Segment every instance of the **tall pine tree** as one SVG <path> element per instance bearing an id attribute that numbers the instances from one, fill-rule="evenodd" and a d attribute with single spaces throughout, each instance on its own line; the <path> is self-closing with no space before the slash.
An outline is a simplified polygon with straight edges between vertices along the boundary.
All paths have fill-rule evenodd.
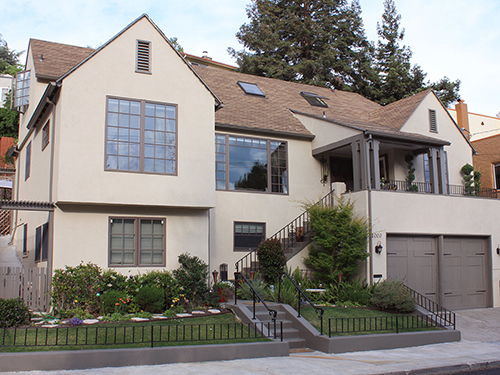
<path id="1" fill-rule="evenodd" d="M 374 47 L 367 41 L 361 17 L 361 9 L 357 0 L 350 4 L 345 0 L 254 0 L 246 9 L 250 22 L 241 26 L 236 36 L 246 50 L 237 51 L 229 47 L 228 51 L 236 58 L 241 72 L 315 85 L 358 91 L 366 95 L 371 95 L 376 85 L 372 81 L 378 78 L 372 68 L 371 54 Z"/>

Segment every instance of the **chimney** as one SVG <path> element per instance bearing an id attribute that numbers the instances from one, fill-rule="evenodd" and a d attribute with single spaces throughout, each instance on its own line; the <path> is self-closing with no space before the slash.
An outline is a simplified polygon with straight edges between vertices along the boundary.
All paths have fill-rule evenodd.
<path id="1" fill-rule="evenodd" d="M 202 59 L 211 60 L 212 60 L 212 58 L 208 56 L 208 52 L 207 51 L 203 51 L 202 58 Z"/>
<path id="2" fill-rule="evenodd" d="M 470 137 L 470 133 L 468 117 L 468 113 L 467 104 L 465 104 L 464 100 L 459 100 L 459 101 L 455 106 L 455 108 L 457 116 L 457 123 L 460 128 L 460 129 L 465 130 L 466 135 L 469 139 Z"/>

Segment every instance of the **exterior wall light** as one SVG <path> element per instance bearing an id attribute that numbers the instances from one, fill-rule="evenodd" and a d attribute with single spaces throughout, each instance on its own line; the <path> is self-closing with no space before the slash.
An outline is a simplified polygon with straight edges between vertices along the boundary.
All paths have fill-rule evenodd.
<path id="1" fill-rule="evenodd" d="M 383 249 L 383 247 L 380 241 L 378 241 L 377 245 L 375 247 L 375 251 L 377 254 L 381 254 L 381 253 Z"/>

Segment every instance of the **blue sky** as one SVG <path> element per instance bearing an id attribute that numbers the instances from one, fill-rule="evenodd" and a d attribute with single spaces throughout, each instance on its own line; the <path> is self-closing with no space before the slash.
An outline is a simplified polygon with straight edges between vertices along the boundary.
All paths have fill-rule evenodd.
<path id="1" fill-rule="evenodd" d="M 98 47 L 143 13 L 147 13 L 166 35 L 177 37 L 187 53 L 201 55 L 205 49 L 214 60 L 234 65 L 235 63 L 227 53 L 227 47 L 241 48 L 234 35 L 243 23 L 247 22 L 246 7 L 250 0 L 185 0 L 144 0 L 140 1 L 122 0 L 19 0 L 14 3 L 0 0 L 0 32 L 11 48 L 20 51 L 27 49 L 29 38 L 34 38 L 82 46 Z M 427 79 L 434 81 L 446 76 L 453 80 L 459 78 L 462 82 L 460 93 L 472 112 L 493 116 L 500 112 L 500 28 L 498 24 L 500 17 L 500 0 L 396 0 L 397 11 L 402 15 L 401 25 L 406 29 L 404 43 L 410 46 L 413 52 L 412 63 L 418 63 L 428 75 Z M 383 0 L 360 0 L 365 28 L 369 39 L 376 40 L 376 23 L 380 22 L 383 11 Z"/>

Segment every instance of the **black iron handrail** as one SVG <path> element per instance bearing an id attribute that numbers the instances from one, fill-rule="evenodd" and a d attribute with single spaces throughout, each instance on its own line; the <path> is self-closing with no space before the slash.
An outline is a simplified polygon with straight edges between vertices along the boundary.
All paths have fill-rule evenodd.
<path id="1" fill-rule="evenodd" d="M 278 292 L 278 299 L 281 303 L 281 289 L 282 277 L 285 276 L 291 281 L 295 288 L 298 294 L 297 303 L 297 307 L 298 317 L 301 318 L 301 296 L 313 307 L 318 314 L 320 318 L 320 328 L 321 326 L 320 332 L 323 336 L 323 322 L 324 308 L 316 306 L 295 282 L 291 276 L 287 272 L 283 271 L 280 275 L 279 279 Z"/>
<path id="2" fill-rule="evenodd" d="M 270 237 L 270 239 L 278 239 L 282 243 L 282 247 L 284 251 L 294 246 L 298 242 L 300 242 L 305 238 L 303 237 L 312 231 L 309 218 L 309 212 L 305 211 L 300 215 Z M 257 252 L 255 248 L 235 263 L 236 272 L 240 272 L 245 273 L 249 277 L 251 273 L 255 273 L 259 270 Z M 325 206 L 334 206 L 334 190 L 332 190 L 315 204 Z"/>
<path id="3" fill-rule="evenodd" d="M 405 285 L 403 286 L 409 291 L 411 295 L 419 306 L 431 313 L 439 324 L 444 327 L 453 327 L 454 331 L 456 328 L 456 316 L 454 312 L 446 309 L 435 302 L 424 296 L 416 291 Z"/>
<path id="4" fill-rule="evenodd" d="M 235 305 L 237 304 L 238 296 L 237 294 L 239 282 L 238 278 L 240 277 L 248 284 L 252 291 L 253 309 L 253 315 L 252 319 L 256 321 L 256 314 L 255 316 L 256 308 L 256 304 L 257 298 L 267 310 L 273 322 L 276 323 L 277 311 L 269 308 L 264 300 L 252 285 L 251 281 L 246 278 L 241 272 L 235 272 Z M 276 325 L 275 327 L 275 337 L 276 335 Z"/>
<path id="5" fill-rule="evenodd" d="M 485 188 L 475 189 L 474 188 L 470 191 L 467 191 L 464 185 L 448 185 L 448 191 L 450 195 L 473 196 L 488 198 L 498 198 L 498 193 L 496 189 Z"/>

